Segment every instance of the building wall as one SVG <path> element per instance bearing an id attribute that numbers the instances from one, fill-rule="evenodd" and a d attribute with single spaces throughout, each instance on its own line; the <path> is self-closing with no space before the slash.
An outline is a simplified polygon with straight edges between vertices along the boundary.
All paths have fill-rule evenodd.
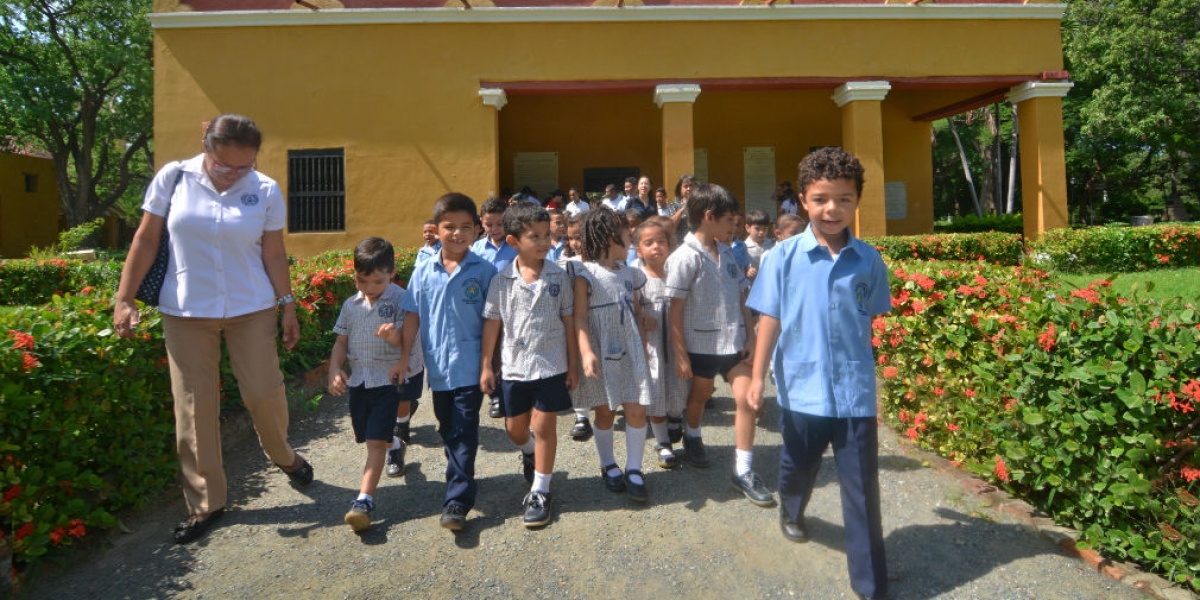
<path id="1" fill-rule="evenodd" d="M 559 172 L 575 172 L 604 150 L 618 149 L 672 183 L 677 174 L 661 175 L 660 121 L 650 93 L 600 96 L 512 96 L 499 117 L 477 97 L 481 82 L 809 77 L 920 78 L 938 76 L 1029 76 L 1061 68 L 1060 32 L 1057 20 L 845 20 L 805 21 L 698 21 L 543 23 L 448 23 L 227 27 L 156 30 L 155 101 L 156 155 L 163 163 L 199 152 L 198 124 L 221 112 L 240 112 L 254 117 L 265 133 L 258 167 L 285 185 L 287 149 L 345 147 L 347 168 L 347 231 L 337 233 L 288 235 L 289 250 L 297 255 L 350 246 L 366 235 L 383 235 L 400 244 L 415 244 L 433 198 L 455 189 L 481 200 L 511 177 L 512 153 L 556 143 L 564 154 Z M 695 107 L 695 146 L 708 149 L 710 178 L 741 194 L 741 147 L 749 145 L 775 145 L 778 178 L 794 179 L 795 163 L 808 146 L 838 143 L 837 108 L 828 99 L 836 83 L 827 89 L 784 92 L 702 91 Z M 916 171 L 927 158 L 908 157 L 909 149 L 889 140 L 889 157 L 912 182 L 909 197 L 929 195 Z M 890 97 L 884 104 L 888 132 L 918 144 L 918 153 L 928 154 L 928 141 L 917 140 L 925 125 L 901 123 L 912 116 L 893 111 Z M 1005 52 L 968 52 L 982 39 L 1006 39 Z M 915 221 L 896 230 L 921 230 Z"/>
<path id="2" fill-rule="evenodd" d="M 50 159 L 14 154 L 0 153 L 0 258 L 19 258 L 27 256 L 31 246 L 48 246 L 56 242 L 59 229 L 59 202 L 53 163 Z M 26 192 L 26 174 L 37 177 L 36 192 Z"/>

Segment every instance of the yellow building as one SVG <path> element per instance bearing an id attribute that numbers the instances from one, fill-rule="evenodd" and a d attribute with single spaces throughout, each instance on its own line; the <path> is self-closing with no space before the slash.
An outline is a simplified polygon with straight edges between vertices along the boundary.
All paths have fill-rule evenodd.
<path id="1" fill-rule="evenodd" d="M 59 201 L 53 161 L 48 157 L 34 153 L 20 152 L 11 148 L 6 151 L 0 151 L 0 258 L 21 258 L 27 256 L 31 246 L 48 247 L 57 240 L 60 218 Z"/>
<path id="2" fill-rule="evenodd" d="M 796 178 L 796 164 L 813 147 L 842 144 L 867 167 L 867 182 L 855 227 L 860 236 L 932 232 L 932 121 L 1006 99 L 1018 106 L 1023 200 L 1027 237 L 1067 224 L 1061 101 L 1071 86 L 1062 70 L 1061 4 L 1007 0 L 910 3 L 738 0 L 559 0 L 303 0 L 154 0 L 156 156 L 162 161 L 188 157 L 199 150 L 198 124 L 224 111 L 250 115 L 265 131 L 258 167 L 281 182 L 289 196 L 289 251 L 299 255 L 352 246 L 366 235 L 381 235 L 401 244 L 415 244 L 434 199 L 448 191 L 462 191 L 478 200 L 527 185 L 543 195 L 552 188 L 585 187 L 590 191 L 627 173 L 642 173 L 669 190 L 683 172 L 726 186 L 750 208 L 772 208 L 775 183 Z"/>

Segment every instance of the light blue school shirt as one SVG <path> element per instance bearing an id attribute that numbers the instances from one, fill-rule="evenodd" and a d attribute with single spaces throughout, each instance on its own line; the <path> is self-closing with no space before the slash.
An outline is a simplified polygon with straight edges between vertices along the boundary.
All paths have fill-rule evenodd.
<path id="1" fill-rule="evenodd" d="M 842 418 L 876 416 L 875 365 L 871 341 L 873 317 L 888 312 L 891 307 L 887 268 L 876 249 L 850 235 L 847 245 L 835 259 L 825 247 L 819 244 L 810 227 L 804 233 L 780 243 L 764 257 L 746 306 L 780 320 L 780 336 L 774 353 L 776 382 L 780 406 L 787 410 L 818 416 Z"/>
<path id="2" fill-rule="evenodd" d="M 730 247 L 735 261 L 744 271 L 752 262 L 748 248 L 743 240 L 735 236 Z"/>
<path id="3" fill-rule="evenodd" d="M 565 238 L 558 243 L 552 245 L 547 254 L 546 260 L 553 263 L 557 263 L 561 256 L 566 246 Z"/>
<path id="4" fill-rule="evenodd" d="M 478 255 L 493 265 L 498 271 L 502 270 L 517 257 L 517 251 L 509 245 L 503 239 L 498 246 L 493 244 L 488 236 L 486 236 L 481 239 L 476 241 L 471 247 L 471 251 Z"/>
<path id="5" fill-rule="evenodd" d="M 414 267 L 421 262 L 437 255 L 441 248 L 441 242 L 437 241 L 433 246 L 424 246 L 420 247 L 414 260 Z"/>
<path id="6" fill-rule="evenodd" d="M 445 270 L 440 250 L 429 259 L 421 261 L 415 266 L 401 307 L 404 311 L 419 314 L 420 334 L 425 357 L 427 385 L 434 391 L 440 392 L 479 384 L 483 319 L 482 312 L 491 280 L 497 271 L 494 266 L 473 252 L 468 252 L 452 275 Z"/>

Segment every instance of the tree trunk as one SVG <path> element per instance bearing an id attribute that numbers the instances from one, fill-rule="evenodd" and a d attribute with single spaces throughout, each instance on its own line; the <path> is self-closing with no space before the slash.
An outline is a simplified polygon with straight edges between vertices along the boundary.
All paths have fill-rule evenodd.
<path id="1" fill-rule="evenodd" d="M 998 128 L 998 124 L 992 109 L 989 107 L 980 109 L 988 132 L 992 134 L 990 139 L 986 139 L 982 135 L 975 139 L 971 140 L 979 154 L 982 162 L 985 167 L 983 171 L 984 175 L 981 184 L 982 193 L 980 197 L 981 214 L 995 214 L 999 196 L 996 192 L 996 185 L 997 179 L 995 166 L 998 159 L 995 149 L 994 141 Z"/>
<path id="2" fill-rule="evenodd" d="M 1008 179 L 1008 185 L 1005 214 L 1013 214 L 1015 210 L 1015 191 L 1018 163 L 1018 128 L 1019 124 L 1017 107 L 1014 103 L 1012 107 L 1012 130 Z"/>
<path id="3" fill-rule="evenodd" d="M 952 116 L 947 118 L 950 130 L 955 140 L 961 161 L 964 173 L 971 195 L 971 197 L 977 216 L 982 216 L 979 199 L 976 191 L 975 186 L 961 139 Z"/>

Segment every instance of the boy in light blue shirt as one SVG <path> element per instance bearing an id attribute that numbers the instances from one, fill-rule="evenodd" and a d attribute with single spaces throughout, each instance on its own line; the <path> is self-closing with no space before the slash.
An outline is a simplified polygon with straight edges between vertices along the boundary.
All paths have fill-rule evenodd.
<path id="1" fill-rule="evenodd" d="M 746 305 L 761 313 L 748 401 L 755 409 L 763 405 L 763 384 L 774 353 L 783 446 L 780 459 L 780 525 L 784 536 L 795 543 L 808 541 L 804 517 L 825 448 L 832 444 L 839 475 L 851 588 L 862 598 L 887 598 L 887 570 L 882 533 L 878 473 L 877 409 L 871 319 L 891 310 L 887 268 L 876 249 L 852 236 L 849 229 L 860 199 L 864 171 L 858 160 L 841 148 L 829 147 L 810 153 L 799 165 L 800 202 L 811 223 L 803 233 L 780 243 L 764 259 Z"/>
<path id="2" fill-rule="evenodd" d="M 462 194 L 451 193 L 437 199 L 433 214 L 442 246 L 435 256 L 415 266 L 400 309 L 406 313 L 400 332 L 401 356 L 408 356 L 418 333 L 425 356 L 426 376 L 433 395 L 433 405 L 439 431 L 445 445 L 447 487 L 440 524 L 454 532 L 463 529 L 468 511 L 474 506 L 477 488 L 474 465 L 479 441 L 479 414 L 482 398 L 479 382 L 484 303 L 496 268 L 469 249 L 475 234 L 476 213 L 474 201 Z M 406 362 L 400 361 L 392 369 L 390 375 L 397 382 L 408 377 Z"/>
<path id="3" fill-rule="evenodd" d="M 505 201 L 498 198 L 488 198 L 481 207 L 480 224 L 483 230 L 483 236 L 471 246 L 471 251 L 492 264 L 499 273 L 517 257 L 517 251 L 507 243 L 503 222 L 503 216 L 509 206 Z M 494 418 L 502 418 L 502 388 L 497 388 L 490 396 L 489 417 Z M 494 370 L 500 371 L 500 352 L 495 352 L 496 361 L 493 366 Z"/>

